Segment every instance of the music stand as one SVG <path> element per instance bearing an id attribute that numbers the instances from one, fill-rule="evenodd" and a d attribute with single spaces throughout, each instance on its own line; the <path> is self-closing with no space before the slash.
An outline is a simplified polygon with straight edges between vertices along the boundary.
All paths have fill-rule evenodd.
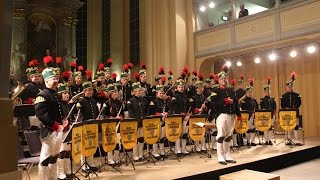
<path id="1" fill-rule="evenodd" d="M 166 132 L 169 127 L 168 128 L 167 123 L 168 119 L 173 118 L 180 118 L 181 122 L 180 124 L 181 128 L 180 134 L 179 137 L 180 138 L 182 131 L 183 126 L 182 122 L 184 117 L 186 116 L 184 115 L 172 115 L 168 116 L 165 120 L 165 122 Z M 169 137 L 165 138 L 168 140 L 169 149 L 165 154 L 165 155 L 169 154 L 173 154 L 178 161 L 180 162 L 180 160 L 178 156 L 177 157 L 177 153 L 176 155 L 173 149 L 172 151 L 172 147 L 170 143 L 175 143 L 175 141 L 171 141 L 167 138 Z M 166 136 L 170 135 L 166 133 Z"/>
<path id="2" fill-rule="evenodd" d="M 84 157 L 85 161 L 84 164 L 82 164 L 76 172 L 75 174 L 79 173 L 82 176 L 86 178 L 88 178 L 88 176 L 90 180 L 90 175 L 90 174 L 94 174 L 97 178 L 98 176 L 98 174 L 90 168 L 90 166 L 87 161 L 87 157 Z M 81 126 L 88 124 L 97 124 L 97 121 L 95 119 L 91 119 L 89 120 L 83 121 L 80 123 L 78 123 L 82 125 Z M 79 171 L 81 170 L 83 166 L 88 167 L 89 167 L 89 169 L 85 169 L 87 170 L 83 173 L 86 175 L 84 175 Z"/>
<path id="3" fill-rule="evenodd" d="M 98 120 L 98 124 L 99 124 L 98 126 L 99 132 L 103 133 L 102 132 L 102 128 L 101 124 L 110 123 L 116 122 L 118 124 L 120 120 L 121 119 L 113 118 L 108 118 L 110 119 Z M 115 164 L 113 165 L 108 163 L 106 156 L 104 156 L 104 161 L 102 165 L 100 165 L 100 167 L 98 169 L 99 172 L 101 172 L 101 168 L 105 166 L 106 165 L 110 166 L 111 167 L 117 171 L 121 173 L 123 172 L 116 168 L 117 164 Z M 116 137 L 117 136 L 117 132 L 115 132 Z M 102 135 L 103 137 L 103 134 Z"/>
<path id="4" fill-rule="evenodd" d="M 63 142 L 64 143 L 71 144 L 72 136 L 72 130 L 74 127 L 78 127 L 83 125 L 80 123 L 75 123 L 77 124 L 72 124 L 74 125 L 70 126 L 70 130 L 66 132 L 68 133 L 65 138 Z M 71 172 L 70 176 L 71 180 L 79 180 L 81 179 L 76 176 L 77 171 L 76 173 L 73 173 L 73 163 L 72 156 L 70 156 L 70 162 L 71 162 L 70 164 Z M 71 153 L 72 151 L 72 144 L 71 146 Z"/>
<path id="5" fill-rule="evenodd" d="M 135 171 L 136 170 L 134 165 L 134 161 L 130 155 L 128 153 L 124 147 L 123 145 L 123 151 L 124 153 L 123 157 L 120 158 L 120 164 L 122 163 L 121 160 L 125 158 L 125 159 L 126 164 L 124 165 L 128 166 L 130 163 Z M 120 132 L 121 130 L 121 123 L 124 122 L 136 122 L 137 126 L 136 133 L 138 130 L 138 121 L 135 119 L 131 118 L 127 118 L 120 121 Z M 121 144 L 123 144 L 122 139 L 121 137 Z M 129 150 L 131 149 L 126 149 Z"/>
<path id="6" fill-rule="evenodd" d="M 282 143 L 287 143 L 288 141 L 291 145 L 291 147 L 293 147 L 297 144 L 296 143 L 292 141 L 289 137 L 289 131 L 292 131 L 295 127 L 295 125 L 292 129 L 288 129 L 290 128 L 287 126 L 286 128 L 281 126 L 281 128 L 285 130 L 285 139 L 277 144 L 276 146 L 277 146 Z M 295 118 L 298 112 L 298 109 L 280 109 L 279 112 L 279 116 L 280 122 L 282 118 L 280 115 L 280 112 L 283 111 L 294 111 L 295 113 Z M 288 123 L 287 123 L 287 125 L 290 125 Z M 283 121 L 285 121 L 284 118 Z M 281 122 L 279 123 L 281 124 Z"/>
<path id="7" fill-rule="evenodd" d="M 145 142 L 147 146 L 147 154 L 146 154 L 142 157 L 148 157 L 148 163 L 151 160 L 152 161 L 155 166 L 156 164 L 154 163 L 158 160 L 157 159 L 152 153 L 151 154 L 152 148 L 149 147 L 153 144 L 149 144 L 146 139 L 146 137 L 143 138 L 145 138 Z M 160 138 L 161 126 L 161 120 L 162 116 L 149 116 L 144 118 L 142 124 L 143 122 L 143 129 L 145 129 L 144 122 L 145 121 L 153 120 L 158 119 L 159 119 L 160 123 L 159 122 L 159 127 L 158 131 L 159 133 L 157 134 L 158 138 L 157 142 L 158 142 Z"/>
<path id="8" fill-rule="evenodd" d="M 207 114 L 194 114 L 196 115 L 192 115 L 189 120 L 189 135 L 188 137 L 193 141 L 190 135 L 191 135 L 190 133 L 190 129 L 192 125 L 191 123 L 190 125 L 190 119 L 197 118 L 204 118 L 206 123 L 208 116 Z M 206 153 L 203 153 L 201 149 L 200 153 L 202 155 L 203 155 L 208 158 L 211 158 L 211 155 L 210 146 L 207 150 L 206 148 Z M 206 129 L 205 130 L 204 138 L 206 138 L 207 135 L 208 137 L 209 142 L 211 142 L 211 135 L 208 133 L 206 133 Z M 203 128 L 207 128 L 206 127 L 205 124 L 205 122 Z M 196 124 L 195 124 L 196 126 L 200 127 L 202 126 L 200 126 Z M 200 159 L 202 157 L 201 155 Z M 210 127 L 209 125 L 208 128 Z"/>

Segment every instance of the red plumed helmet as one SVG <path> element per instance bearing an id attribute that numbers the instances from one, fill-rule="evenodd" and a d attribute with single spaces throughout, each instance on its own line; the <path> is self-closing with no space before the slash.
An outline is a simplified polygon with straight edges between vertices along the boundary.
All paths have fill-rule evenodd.
<path id="1" fill-rule="evenodd" d="M 56 57 L 56 62 L 57 64 L 61 64 L 62 60 L 62 58 L 60 57 Z"/>
<path id="2" fill-rule="evenodd" d="M 188 65 L 187 67 L 186 65 L 183 69 L 184 72 L 188 73 L 189 69 Z"/>
<path id="3" fill-rule="evenodd" d="M 293 71 L 291 74 L 291 77 L 292 81 L 295 81 L 296 77 L 296 72 Z"/>
<path id="4" fill-rule="evenodd" d="M 29 67 L 34 67 L 35 65 L 34 66 L 34 61 L 32 60 L 28 63 Z"/>
<path id="5" fill-rule="evenodd" d="M 228 73 L 229 68 L 226 64 L 222 66 L 222 71 L 225 71 L 223 72 Z"/>
<path id="6" fill-rule="evenodd" d="M 100 71 L 104 70 L 104 64 L 102 63 L 99 64 L 99 69 Z"/>
<path id="7" fill-rule="evenodd" d="M 89 82 L 92 78 L 92 70 L 86 70 L 85 74 L 86 72 L 86 76 Z"/>
<path id="8" fill-rule="evenodd" d="M 78 71 L 83 71 L 84 69 L 84 67 L 82 66 L 78 66 Z"/>
<path id="9" fill-rule="evenodd" d="M 66 71 L 62 72 L 61 76 L 64 78 L 69 78 L 70 76 L 70 72 L 69 71 Z"/>
<path id="10" fill-rule="evenodd" d="M 198 74 L 196 70 L 193 70 L 192 73 L 194 76 L 198 76 L 196 75 Z"/>
<path id="11" fill-rule="evenodd" d="M 254 80 L 254 78 L 250 78 L 249 81 L 250 86 L 253 86 Z"/>
<path id="12" fill-rule="evenodd" d="M 271 83 L 271 77 L 269 77 L 271 76 L 267 77 L 267 84 L 270 85 Z"/>
<path id="13" fill-rule="evenodd" d="M 138 83 L 139 81 L 140 76 L 138 72 L 137 71 L 134 75 L 134 79 L 135 78 Z"/>
<path id="14" fill-rule="evenodd" d="M 110 57 L 107 61 L 107 64 L 109 68 L 112 64 L 112 59 Z"/>
<path id="15" fill-rule="evenodd" d="M 242 75 L 240 75 L 240 79 L 243 80 L 244 78 L 244 76 Z"/>
<path id="16" fill-rule="evenodd" d="M 212 73 L 209 75 L 210 79 L 214 79 L 215 75 Z"/>
<path id="17" fill-rule="evenodd" d="M 165 74 L 164 71 L 164 67 L 161 66 L 159 69 L 159 75 L 164 75 Z"/>
<path id="18" fill-rule="evenodd" d="M 173 74 L 172 71 L 173 70 L 169 70 L 168 72 L 171 76 Z"/>

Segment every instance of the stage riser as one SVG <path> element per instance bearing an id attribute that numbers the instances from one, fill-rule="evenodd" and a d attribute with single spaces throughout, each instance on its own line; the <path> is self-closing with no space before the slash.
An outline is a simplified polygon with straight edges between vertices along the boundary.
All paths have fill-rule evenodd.
<path id="1" fill-rule="evenodd" d="M 228 165 L 226 167 L 226 168 L 213 171 L 209 172 L 181 178 L 179 179 L 192 179 L 190 180 L 196 179 L 194 180 L 202 179 L 219 180 L 219 177 L 222 175 L 245 169 L 248 169 L 262 172 L 266 172 L 266 173 L 281 169 L 301 163 L 308 161 L 313 159 L 320 158 L 320 146 L 316 146 L 308 149 L 298 151 L 285 154 L 266 159 L 252 162 L 231 167 L 227 167 Z"/>

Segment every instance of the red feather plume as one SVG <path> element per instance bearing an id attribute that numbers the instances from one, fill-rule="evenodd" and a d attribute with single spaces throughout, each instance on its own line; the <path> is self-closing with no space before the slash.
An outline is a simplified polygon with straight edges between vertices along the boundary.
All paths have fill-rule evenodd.
<path id="1" fill-rule="evenodd" d="M 104 95 L 106 95 L 104 91 L 102 91 L 98 93 L 98 97 L 101 97 L 99 98 L 104 97 L 106 96 Z"/>
<path id="2" fill-rule="evenodd" d="M 165 74 L 164 71 L 164 67 L 161 66 L 159 69 L 159 75 L 164 75 Z"/>
<path id="3" fill-rule="evenodd" d="M 234 86 L 236 85 L 236 80 L 234 79 L 231 80 L 231 85 Z"/>
<path id="4" fill-rule="evenodd" d="M 183 72 L 184 70 L 187 74 L 189 70 L 189 69 L 188 65 L 187 67 L 186 65 L 183 69 Z"/>
<path id="5" fill-rule="evenodd" d="M 111 65 L 113 61 L 112 60 L 110 57 L 107 61 L 107 64 L 110 65 Z"/>
<path id="6" fill-rule="evenodd" d="M 128 70 L 129 68 L 127 64 L 124 64 L 123 67 L 122 67 L 124 72 L 128 72 Z"/>
<path id="7" fill-rule="evenodd" d="M 82 66 L 78 66 L 78 71 L 83 71 L 84 69 L 84 67 Z"/>
<path id="8" fill-rule="evenodd" d="M 216 76 L 212 73 L 209 75 L 210 79 L 214 79 L 215 77 Z"/>
<path id="9" fill-rule="evenodd" d="M 61 64 L 62 60 L 62 58 L 60 57 L 56 57 L 56 62 L 57 64 Z"/>
<path id="10" fill-rule="evenodd" d="M 202 81 L 203 81 L 203 77 L 202 73 L 199 73 L 198 76 L 199 80 Z"/>
<path id="11" fill-rule="evenodd" d="M 171 76 L 173 74 L 172 70 L 169 70 L 168 72 Z"/>
<path id="12" fill-rule="evenodd" d="M 296 72 L 293 71 L 291 74 L 291 78 L 293 82 L 296 78 Z"/>
<path id="13" fill-rule="evenodd" d="M 198 76 L 196 75 L 198 74 L 196 70 L 193 70 L 192 73 L 194 76 Z"/>
<path id="14" fill-rule="evenodd" d="M 72 61 L 71 63 L 70 61 L 70 67 L 76 67 L 76 62 Z"/>
<path id="15" fill-rule="evenodd" d="M 133 66 L 133 64 L 129 62 L 127 65 L 130 70 Z"/>
<path id="16" fill-rule="evenodd" d="M 242 75 L 240 75 L 240 79 L 243 80 L 244 78 L 244 76 Z"/>
<path id="17" fill-rule="evenodd" d="M 117 74 L 116 73 L 112 73 L 112 79 L 116 80 L 117 76 Z"/>
<path id="18" fill-rule="evenodd" d="M 52 63 L 52 57 L 50 56 L 45 56 L 43 59 L 44 64 L 46 64 L 46 65 L 50 63 L 51 61 Z"/>
<path id="19" fill-rule="evenodd" d="M 249 82 L 250 86 L 253 86 L 254 80 L 254 78 L 249 78 Z"/>
<path id="20" fill-rule="evenodd" d="M 70 72 L 69 71 L 66 71 L 62 72 L 61 76 L 64 78 L 69 78 L 70 76 Z"/>
<path id="21" fill-rule="evenodd" d="M 223 72 L 228 73 L 229 67 L 227 65 L 223 65 L 222 67 L 222 71 L 225 71 Z"/>
<path id="22" fill-rule="evenodd" d="M 99 69 L 100 71 L 104 70 L 104 64 L 102 63 L 99 64 Z"/>
<path id="23" fill-rule="evenodd" d="M 143 62 L 141 65 L 142 68 L 146 70 L 146 66 Z"/>
<path id="24" fill-rule="evenodd" d="M 85 71 L 86 75 L 86 76 L 88 80 L 92 78 L 92 70 L 87 70 Z"/>
<path id="25" fill-rule="evenodd" d="M 35 65 L 34 66 L 34 61 L 32 60 L 28 63 L 29 67 L 34 67 Z"/>
<path id="26" fill-rule="evenodd" d="M 163 76 L 162 75 L 161 80 L 164 84 L 166 82 L 166 78 L 167 77 Z"/>
<path id="27" fill-rule="evenodd" d="M 140 76 L 138 72 L 137 71 L 134 75 L 134 79 L 135 78 L 137 82 L 139 82 Z"/>
<path id="28" fill-rule="evenodd" d="M 270 85 L 271 83 L 271 77 L 267 77 L 267 84 Z"/>

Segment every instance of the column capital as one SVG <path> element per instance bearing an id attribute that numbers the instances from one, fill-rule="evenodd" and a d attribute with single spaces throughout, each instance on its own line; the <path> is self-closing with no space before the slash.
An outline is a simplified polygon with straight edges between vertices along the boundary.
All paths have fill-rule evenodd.
<path id="1" fill-rule="evenodd" d="M 14 8 L 13 14 L 13 18 L 26 18 L 26 16 L 25 9 L 21 8 Z"/>

